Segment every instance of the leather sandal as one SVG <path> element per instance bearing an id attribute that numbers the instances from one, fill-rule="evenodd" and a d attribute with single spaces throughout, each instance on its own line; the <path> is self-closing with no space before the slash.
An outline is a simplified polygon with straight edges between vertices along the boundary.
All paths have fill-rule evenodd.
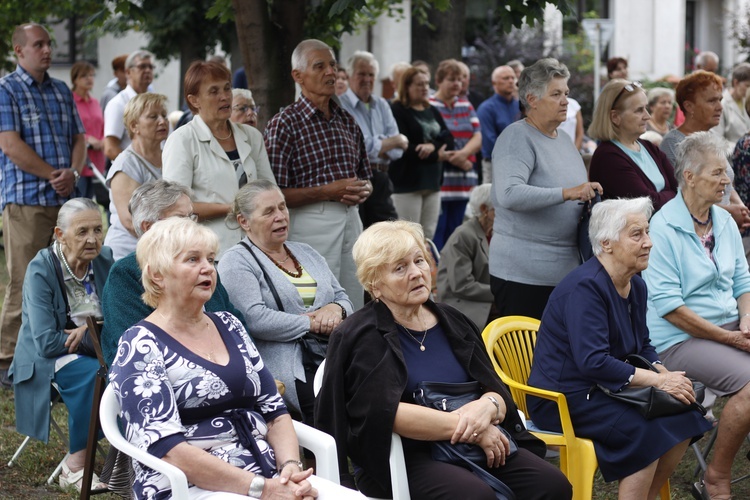
<path id="1" fill-rule="evenodd" d="M 62 463 L 62 471 L 59 477 L 59 486 L 64 489 L 74 488 L 80 492 L 82 487 L 82 483 L 84 472 L 84 468 L 76 472 L 72 472 L 68 466 L 66 461 Z M 108 489 L 107 484 L 101 482 L 98 476 L 94 472 L 92 479 L 92 490 Z"/>

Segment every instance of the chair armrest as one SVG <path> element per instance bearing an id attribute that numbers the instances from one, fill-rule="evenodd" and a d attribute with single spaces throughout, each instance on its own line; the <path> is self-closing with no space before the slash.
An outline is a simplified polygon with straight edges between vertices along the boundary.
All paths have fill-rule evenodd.
<path id="1" fill-rule="evenodd" d="M 316 475 L 340 485 L 340 481 L 336 443 L 333 437 L 326 433 L 297 421 L 293 421 L 294 429 L 298 439 L 300 446 L 311 451 L 315 455 L 316 461 Z"/>
<path id="2" fill-rule="evenodd" d="M 410 500 L 410 494 L 402 442 L 401 438 L 396 432 L 392 433 L 391 446 L 389 461 L 391 477 L 392 494 L 394 499 L 405 500 Z"/>
<path id="3" fill-rule="evenodd" d="M 154 456 L 130 443 L 121 433 L 117 420 L 120 410 L 119 405 L 111 385 L 108 385 L 102 397 L 100 409 L 100 418 L 102 430 L 108 440 L 112 446 L 143 464 L 165 475 L 170 481 L 173 498 L 188 498 L 188 481 L 183 471 L 161 459 Z"/>
<path id="4" fill-rule="evenodd" d="M 512 389 L 517 391 L 525 395 L 529 395 L 538 397 L 556 402 L 559 416 L 563 433 L 567 442 L 575 439 L 575 434 L 571 420 L 566 398 L 563 393 L 542 389 L 522 384 L 511 379 L 501 372 L 499 373 L 504 383 Z"/>

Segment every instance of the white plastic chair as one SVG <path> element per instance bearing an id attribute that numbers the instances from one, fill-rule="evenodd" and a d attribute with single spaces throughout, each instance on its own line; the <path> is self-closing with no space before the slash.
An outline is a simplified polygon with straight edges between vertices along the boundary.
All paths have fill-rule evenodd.
<path id="1" fill-rule="evenodd" d="M 108 385 L 103 395 L 100 407 L 100 419 L 102 431 L 112 446 L 143 464 L 163 474 L 169 479 L 172 490 L 172 498 L 188 498 L 188 483 L 185 474 L 178 468 L 144 451 L 132 444 L 122 435 L 117 421 L 120 411 L 119 404 L 111 385 Z M 311 451 L 315 455 L 317 471 L 315 475 L 340 485 L 336 446 L 335 441 L 330 435 L 299 422 L 293 421 L 294 428 L 301 446 Z"/>
<path id="2" fill-rule="evenodd" d="M 391 445 L 389 457 L 389 462 L 391 478 L 391 485 L 393 500 L 410 500 L 410 495 L 402 442 L 400 437 L 397 433 L 392 433 L 391 440 Z M 315 396 L 317 396 L 322 386 L 325 364 L 325 359 L 321 364 L 316 372 L 313 383 L 313 388 Z M 371 497 L 367 497 L 371 500 L 379 500 Z"/>

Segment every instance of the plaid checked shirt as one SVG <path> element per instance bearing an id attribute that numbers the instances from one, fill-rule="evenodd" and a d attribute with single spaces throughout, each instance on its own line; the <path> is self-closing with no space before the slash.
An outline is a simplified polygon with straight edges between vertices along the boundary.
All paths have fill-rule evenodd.
<path id="1" fill-rule="evenodd" d="M 297 101 L 274 116 L 267 126 L 264 135 L 266 147 L 273 173 L 280 188 L 301 188 L 321 186 L 337 180 L 355 177 L 369 180 L 372 176 L 362 133 L 355 119 L 332 100 L 329 104 L 332 116 L 329 121 L 307 97 L 301 96 Z"/>
<path id="2" fill-rule="evenodd" d="M 22 140 L 36 152 L 41 158 L 55 169 L 70 168 L 71 155 L 74 136 L 85 132 L 74 103 L 72 93 L 65 83 L 46 74 L 43 82 L 39 84 L 22 67 L 18 66 L 16 71 L 0 79 L 0 132 L 11 131 L 18 132 Z M 0 204 L 3 209 L 8 202 L 20 205 L 53 206 L 62 205 L 67 199 L 57 195 L 47 180 L 22 171 L 0 150 Z"/>

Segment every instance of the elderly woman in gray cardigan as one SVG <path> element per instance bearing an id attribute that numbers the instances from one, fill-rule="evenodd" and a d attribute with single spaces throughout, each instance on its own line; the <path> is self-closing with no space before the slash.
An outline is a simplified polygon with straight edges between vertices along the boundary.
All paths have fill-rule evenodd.
<path id="1" fill-rule="evenodd" d="M 352 304 L 322 256 L 307 244 L 288 242 L 289 214 L 283 194 L 273 182 L 257 179 L 245 185 L 237 193 L 228 219 L 235 217 L 246 236 L 240 243 L 230 248 L 223 256 L 218 266 L 220 276 L 232 302 L 242 312 L 249 331 L 266 365 L 274 376 L 285 384 L 286 390 L 284 398 L 288 406 L 300 412 L 304 421 L 312 426 L 314 401 L 312 386 L 315 368 L 303 365 L 302 348 L 298 340 L 308 332 L 328 336 L 347 315 L 353 312 Z"/>

